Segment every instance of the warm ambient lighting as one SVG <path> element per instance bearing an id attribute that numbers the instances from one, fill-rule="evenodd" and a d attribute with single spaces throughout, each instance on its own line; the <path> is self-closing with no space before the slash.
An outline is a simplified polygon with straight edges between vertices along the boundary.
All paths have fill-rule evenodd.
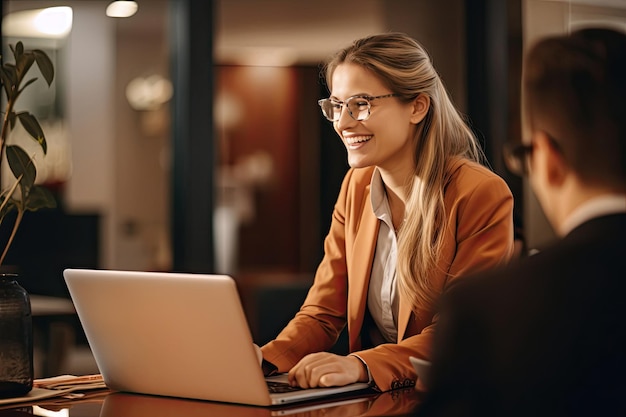
<path id="1" fill-rule="evenodd" d="M 56 411 L 50 410 L 40 406 L 34 405 L 33 410 L 37 416 L 48 417 L 68 417 L 69 415 L 69 409 L 67 408 L 60 410 Z"/>
<path id="2" fill-rule="evenodd" d="M 68 34 L 72 26 L 72 10 L 70 7 L 62 6 L 60 7 L 53 7 L 45 9 L 38 13 L 34 20 L 34 25 L 38 31 L 46 35 L 61 36 Z"/>
<path id="3" fill-rule="evenodd" d="M 106 15 L 110 17 L 119 17 L 123 18 L 125 17 L 129 17 L 135 14 L 138 9 L 138 5 L 137 2 L 128 0 L 117 0 L 109 4 L 106 9 Z"/>
<path id="4" fill-rule="evenodd" d="M 3 35 L 10 37 L 34 37 L 41 38 L 58 39 L 66 37 L 72 29 L 73 15 L 71 7 L 63 6 L 43 9 L 19 11 L 8 14 L 3 19 L 2 23 Z"/>
<path id="5" fill-rule="evenodd" d="M 297 50 L 289 47 L 270 47 L 250 46 L 248 47 L 231 47 L 227 49 L 216 50 L 216 54 L 221 62 L 229 62 L 237 65 L 252 66 L 261 66 L 284 67 L 293 65 L 297 62 L 299 57 Z"/>
<path id="6" fill-rule="evenodd" d="M 126 88 L 126 97 L 131 107 L 136 110 L 141 111 L 157 110 L 161 106 L 171 99 L 173 92 L 173 88 L 170 81 L 158 75 L 152 75 L 147 77 L 137 77 L 130 81 Z"/>

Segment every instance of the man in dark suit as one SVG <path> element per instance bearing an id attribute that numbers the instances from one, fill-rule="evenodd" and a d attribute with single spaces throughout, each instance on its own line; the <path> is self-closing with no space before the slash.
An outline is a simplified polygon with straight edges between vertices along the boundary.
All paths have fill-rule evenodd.
<path id="1" fill-rule="evenodd" d="M 416 413 L 420 416 L 626 416 L 626 35 L 609 29 L 583 29 L 568 35 L 546 38 L 535 44 L 526 57 L 523 75 L 524 109 L 530 137 L 509 156 L 509 167 L 521 170 L 526 175 L 547 217 L 561 239 L 535 255 L 515 261 L 504 268 L 460 280 L 442 301 L 426 400 Z"/>

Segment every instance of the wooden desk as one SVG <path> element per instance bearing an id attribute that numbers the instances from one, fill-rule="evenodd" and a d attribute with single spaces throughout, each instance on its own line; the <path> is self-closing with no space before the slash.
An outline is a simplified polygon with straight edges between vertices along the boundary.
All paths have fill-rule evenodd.
<path id="1" fill-rule="evenodd" d="M 337 398 L 323 402 L 308 402 L 286 407 L 269 408 L 203 401 L 190 400 L 124 393 L 111 393 L 103 397 L 97 397 L 91 400 L 72 402 L 68 400 L 67 404 L 48 406 L 44 404 L 0 409 L 0 417 L 15 417 L 25 415 L 48 415 L 50 411 L 67 410 L 60 415 L 69 415 L 69 417 L 90 417 L 94 416 L 105 417 L 169 417 L 173 416 L 200 417 L 210 416 L 215 417 L 269 417 L 276 416 L 311 417 L 322 416 L 326 417 L 387 416 L 410 416 L 420 404 L 420 394 L 411 388 L 358 398 L 348 397 Z"/>

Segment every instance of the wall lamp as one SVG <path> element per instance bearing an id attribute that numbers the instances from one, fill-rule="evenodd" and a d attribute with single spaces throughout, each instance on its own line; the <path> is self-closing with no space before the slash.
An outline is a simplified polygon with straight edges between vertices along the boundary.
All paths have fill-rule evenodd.
<path id="1" fill-rule="evenodd" d="M 138 9 L 138 5 L 136 1 L 126 0 L 117 0 L 112 2 L 107 6 L 106 11 L 106 15 L 110 17 L 129 17 L 135 14 Z"/>
<path id="2" fill-rule="evenodd" d="M 52 39 L 60 39 L 64 38 L 68 35 L 72 27 L 73 15 L 72 8 L 65 6 L 59 6 L 42 9 L 18 11 L 10 13 L 2 18 L 2 35 L 10 37 L 32 37 Z"/>

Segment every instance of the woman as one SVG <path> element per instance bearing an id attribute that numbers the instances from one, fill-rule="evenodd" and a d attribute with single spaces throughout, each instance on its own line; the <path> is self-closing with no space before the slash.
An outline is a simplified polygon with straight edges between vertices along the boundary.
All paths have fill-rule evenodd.
<path id="1" fill-rule="evenodd" d="M 435 305 L 439 296 L 458 277 L 469 272 L 492 267 L 509 259 L 513 247 L 513 197 L 504 181 L 480 164 L 482 154 L 476 139 L 453 105 L 426 52 L 416 41 L 401 33 L 386 33 L 358 40 L 335 55 L 325 68 L 326 81 L 332 96 L 319 102 L 324 115 L 329 119 L 346 147 L 350 168 L 344 179 L 334 210 L 330 230 L 325 240 L 325 255 L 316 273 L 314 283 L 301 309 L 276 339 L 263 346 L 264 371 L 289 372 L 290 384 L 305 387 L 343 385 L 357 381 L 370 382 L 382 391 L 415 385 L 416 376 L 409 360 L 410 355 L 428 360 L 436 320 Z M 327 353 L 347 324 L 350 354 L 345 356 Z"/>

